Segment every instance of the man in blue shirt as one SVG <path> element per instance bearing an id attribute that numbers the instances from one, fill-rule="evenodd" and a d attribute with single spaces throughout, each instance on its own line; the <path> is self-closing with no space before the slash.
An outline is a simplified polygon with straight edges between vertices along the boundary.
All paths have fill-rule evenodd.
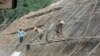
<path id="1" fill-rule="evenodd" d="M 22 43 L 23 42 L 25 35 L 25 31 L 24 33 L 23 29 L 19 29 L 18 32 L 19 42 Z"/>

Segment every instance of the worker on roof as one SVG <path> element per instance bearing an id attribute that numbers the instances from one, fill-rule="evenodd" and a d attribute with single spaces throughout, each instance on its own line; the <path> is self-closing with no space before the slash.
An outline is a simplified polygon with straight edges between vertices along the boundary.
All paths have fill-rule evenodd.
<path id="1" fill-rule="evenodd" d="M 40 40 L 41 40 L 44 34 L 43 30 L 40 28 L 35 27 L 34 30 L 38 32 L 38 36 Z"/>
<path id="2" fill-rule="evenodd" d="M 24 33 L 23 29 L 20 28 L 18 31 L 19 42 L 22 43 L 24 39 L 25 35 L 25 31 Z"/>
<path id="3" fill-rule="evenodd" d="M 29 43 L 27 44 L 26 45 L 26 51 L 30 50 L 31 46 Z"/>
<path id="4" fill-rule="evenodd" d="M 62 34 L 62 32 L 63 26 L 65 22 L 63 20 L 59 20 L 57 24 L 56 25 L 56 30 L 55 28 L 56 34 L 59 38 Z"/>
<path id="5" fill-rule="evenodd" d="M 52 23 L 50 26 L 46 35 L 46 39 L 48 43 L 49 42 L 48 38 L 48 34 L 53 30 L 55 31 L 57 36 L 60 37 L 62 37 L 62 32 L 63 26 L 65 22 L 62 20 L 58 20 L 58 22 L 56 23 Z"/>

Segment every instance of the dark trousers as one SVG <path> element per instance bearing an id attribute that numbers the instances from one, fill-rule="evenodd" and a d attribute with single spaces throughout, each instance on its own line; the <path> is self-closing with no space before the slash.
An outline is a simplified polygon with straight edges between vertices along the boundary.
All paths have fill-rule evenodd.
<path id="1" fill-rule="evenodd" d="M 62 25 L 57 25 L 56 28 L 55 32 L 56 30 L 56 33 L 61 34 L 62 34 Z"/>
<path id="2" fill-rule="evenodd" d="M 62 32 L 62 24 L 58 24 L 57 26 L 56 24 L 56 30 L 55 28 L 56 34 L 59 38 L 60 36 L 61 38 Z"/>
<path id="3" fill-rule="evenodd" d="M 20 37 L 20 40 L 19 40 L 21 44 L 23 41 L 23 37 Z"/>
<path id="4" fill-rule="evenodd" d="M 39 36 L 40 41 L 41 40 L 44 34 L 45 33 L 40 33 Z"/>
<path id="5" fill-rule="evenodd" d="M 26 51 L 29 50 L 30 50 L 30 44 L 27 44 L 26 47 Z"/>

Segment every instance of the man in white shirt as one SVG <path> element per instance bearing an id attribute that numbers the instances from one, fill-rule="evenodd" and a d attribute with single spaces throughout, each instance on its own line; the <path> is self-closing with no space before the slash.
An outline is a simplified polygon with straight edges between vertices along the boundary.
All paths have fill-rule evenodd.
<path id="1" fill-rule="evenodd" d="M 43 30 L 39 28 L 35 27 L 34 30 L 38 32 L 38 36 L 40 40 L 41 40 L 44 34 Z"/>

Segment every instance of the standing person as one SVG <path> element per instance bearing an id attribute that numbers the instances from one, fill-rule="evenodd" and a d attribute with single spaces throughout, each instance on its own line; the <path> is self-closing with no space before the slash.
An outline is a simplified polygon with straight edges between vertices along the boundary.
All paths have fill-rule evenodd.
<path id="1" fill-rule="evenodd" d="M 22 43 L 23 42 L 25 35 L 25 31 L 24 33 L 23 29 L 19 29 L 18 32 L 19 42 Z"/>
<path id="2" fill-rule="evenodd" d="M 60 37 L 62 37 L 62 32 L 63 26 L 65 22 L 62 20 L 60 20 L 56 23 L 52 23 L 50 26 L 46 35 L 46 39 L 49 43 L 48 36 L 51 31 L 55 31 L 57 36 Z"/>
<path id="3" fill-rule="evenodd" d="M 34 30 L 38 32 L 38 36 L 40 40 L 41 40 L 44 34 L 43 30 L 40 28 L 35 27 Z"/>
<path id="4" fill-rule="evenodd" d="M 63 26 L 65 22 L 63 20 L 59 20 L 57 24 L 56 25 L 56 30 L 55 28 L 56 34 L 59 38 L 60 37 L 62 36 L 62 32 Z"/>

